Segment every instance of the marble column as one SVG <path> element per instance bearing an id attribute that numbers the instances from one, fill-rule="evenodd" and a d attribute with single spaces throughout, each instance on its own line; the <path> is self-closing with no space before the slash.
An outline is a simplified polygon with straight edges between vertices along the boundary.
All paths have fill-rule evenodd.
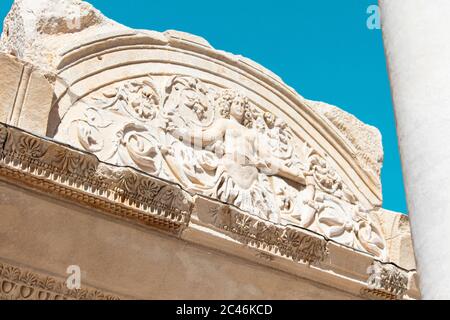
<path id="1" fill-rule="evenodd" d="M 450 0 L 379 0 L 380 5 L 383 34 L 394 103 L 402 162 L 415 251 L 423 299 L 450 299 L 450 110 Z"/>

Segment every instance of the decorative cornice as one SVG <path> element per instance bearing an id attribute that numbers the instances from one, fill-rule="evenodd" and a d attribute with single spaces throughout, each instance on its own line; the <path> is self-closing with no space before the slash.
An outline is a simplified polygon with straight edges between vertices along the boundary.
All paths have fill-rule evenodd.
<path id="1" fill-rule="evenodd" d="M 195 225 L 200 225 L 226 236 L 248 247 L 256 250 L 258 256 L 270 263 L 280 257 L 293 262 L 320 266 L 322 262 L 328 263 L 329 239 L 305 229 L 274 223 L 244 212 L 233 206 L 206 197 L 189 194 L 176 184 L 154 177 L 131 168 L 115 166 L 101 162 L 95 156 L 23 131 L 0 123 L 0 179 L 83 206 L 97 209 L 101 212 L 162 231 L 181 238 L 184 230 Z M 366 297 L 387 299 L 402 298 L 408 288 L 408 273 L 392 266 L 375 262 L 372 277 L 360 294 Z M 9 291 L 3 298 L 17 298 L 20 293 L 19 278 L 6 278 Z M 54 297 L 71 297 L 74 293 L 58 293 L 47 292 L 43 296 Z M 25 296 L 31 294 L 26 287 Z M 83 293 L 83 297 L 91 298 L 87 293 Z M 373 284 L 371 279 L 378 279 Z M 12 285 L 8 283 L 15 279 Z"/>
<path id="2" fill-rule="evenodd" d="M 369 269 L 368 288 L 362 289 L 361 294 L 369 298 L 395 300 L 402 299 L 408 289 L 409 279 L 408 273 L 393 265 L 384 264 L 378 261 L 374 261 L 373 265 Z"/>
<path id="3" fill-rule="evenodd" d="M 69 289 L 65 282 L 52 277 L 40 274 L 23 268 L 0 262 L 0 300 L 121 300 L 118 296 L 107 294 L 99 290 L 87 288 L 75 289 Z"/>
<path id="4" fill-rule="evenodd" d="M 0 125 L 0 137 L 4 142 L 0 151 L 0 176 L 46 193 L 52 194 L 77 203 L 83 205 L 95 208 L 107 213 L 175 234 L 179 234 L 188 224 L 192 204 L 191 197 L 178 186 L 149 176 L 133 169 L 116 167 L 102 163 L 96 157 L 29 134 L 17 129 Z"/>
<path id="5" fill-rule="evenodd" d="M 293 227 L 287 227 L 274 224 L 244 213 L 236 208 L 225 204 L 219 204 L 202 197 L 197 197 L 195 203 L 195 211 L 199 219 L 200 223 L 219 229 L 232 238 L 250 247 L 260 250 L 260 254 L 264 254 L 265 260 L 267 255 L 287 257 L 296 262 L 305 262 L 311 264 L 317 263 L 323 261 L 328 254 L 327 241 L 322 237 L 314 235 L 305 230 Z"/>

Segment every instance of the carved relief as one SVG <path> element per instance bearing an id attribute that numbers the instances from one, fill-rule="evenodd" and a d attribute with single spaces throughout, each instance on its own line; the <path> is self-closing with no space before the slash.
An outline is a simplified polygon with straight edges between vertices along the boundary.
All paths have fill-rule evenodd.
<path id="1" fill-rule="evenodd" d="M 190 77 L 174 76 L 168 79 L 165 89 L 164 106 L 166 115 L 173 116 L 177 113 L 185 114 L 187 110 L 190 110 L 195 117 L 191 118 L 180 117 L 179 119 L 189 126 L 189 124 L 197 124 L 204 125 L 206 121 L 211 120 L 213 111 L 212 107 L 213 92 L 198 79 Z"/>
<path id="2" fill-rule="evenodd" d="M 379 297 L 392 300 L 397 299 L 401 299 L 408 289 L 409 281 L 408 273 L 400 269 L 393 265 L 386 265 L 376 260 L 373 265 L 369 269 L 368 289 L 364 289 L 362 293 L 366 296 Z"/>
<path id="3" fill-rule="evenodd" d="M 178 235 L 187 225 L 192 205 L 191 197 L 178 186 L 153 178 L 129 168 L 119 168 L 100 162 L 95 156 L 77 151 L 10 128 L 8 132 L 8 138 L 4 146 L 0 167 L 0 175 L 13 179 L 20 180 L 47 193 L 53 193 L 81 204 L 100 209 L 109 213 L 134 220 L 140 223 L 158 228 Z"/>
<path id="4" fill-rule="evenodd" d="M 117 112 L 121 112 L 125 113 L 139 121 L 148 121 L 154 119 L 159 109 L 160 101 L 160 96 L 157 89 L 153 83 L 151 77 L 138 81 L 140 80 L 126 82 L 118 87 L 113 88 L 108 91 L 103 92 L 103 96 L 106 101 L 100 100 L 101 108 L 104 109 L 108 109 Z"/>
<path id="5" fill-rule="evenodd" d="M 52 277 L 41 275 L 24 269 L 0 262 L 0 300 L 119 300 L 119 297 L 107 294 L 98 290 L 85 288 L 79 289 L 68 289 L 65 283 Z"/>
<path id="6" fill-rule="evenodd" d="M 116 153 L 108 160 L 121 165 L 133 165 L 151 174 L 158 175 L 161 169 L 162 163 L 162 156 L 159 149 L 159 143 L 156 137 L 147 131 L 144 127 L 134 124 L 127 124 L 122 130 L 117 133 L 119 140 Z"/>
<path id="7" fill-rule="evenodd" d="M 319 232 L 336 241 L 368 252 L 384 259 L 387 255 L 384 240 L 374 220 L 360 206 L 355 196 L 345 184 L 326 158 L 315 151 L 305 142 L 295 138 L 285 121 L 269 112 L 264 112 L 243 93 L 235 90 L 215 87 L 195 78 L 184 76 L 148 76 L 137 79 L 120 82 L 93 93 L 73 106 L 64 117 L 55 139 L 77 146 L 94 154 L 103 161 L 123 166 L 131 166 L 156 176 L 181 184 L 186 190 L 226 202 L 258 217 L 276 223 L 288 223 Z"/>
<path id="8" fill-rule="evenodd" d="M 343 284 L 342 288 L 353 293 L 361 287 L 361 276 L 357 270 L 348 270 L 346 263 L 348 257 L 359 266 L 387 258 L 386 244 L 377 219 L 366 206 L 381 206 L 380 187 L 377 183 L 382 161 L 381 140 L 377 131 L 342 113 L 326 110 L 323 117 L 274 74 L 246 58 L 214 50 L 204 39 L 179 32 L 133 31 L 116 26 L 103 35 L 93 30 L 70 36 L 58 21 L 53 45 L 63 38 L 73 38 L 73 43 L 61 50 L 42 55 L 42 50 L 34 50 L 28 60 L 50 72 L 44 76 L 53 84 L 48 93 L 58 101 L 48 127 L 35 114 L 46 118 L 48 111 L 39 113 L 40 108 L 29 107 L 17 123 L 28 126 L 37 123 L 55 139 L 70 146 L 48 141 L 0 123 L 0 180 L 77 204 L 111 215 L 123 221 L 135 222 L 165 231 L 185 240 L 217 249 L 243 245 L 247 251 L 283 270 L 295 273 L 306 269 L 296 263 L 316 264 L 304 274 L 309 278 L 323 282 L 335 278 L 330 285 Z M 66 291 L 58 280 L 0 263 L 0 298 L 10 299 L 111 298 L 95 290 Z M 361 291 L 366 295 L 395 299 L 404 296 L 407 286 L 402 270 L 380 264 L 374 266 L 368 289 Z M 339 260 L 334 255 L 327 259 L 328 242 L 337 242 L 351 248 L 339 248 Z M 374 255 L 370 259 L 358 250 Z M 142 76 L 151 69 L 155 74 Z M 30 28 L 31 35 L 39 35 Z M 34 41 L 38 48 L 42 41 Z M 285 112 L 290 118 L 280 117 Z M 198 78 L 184 75 L 195 74 Z"/>
<path id="9" fill-rule="evenodd" d="M 199 218 L 202 223 L 206 223 L 224 231 L 229 235 L 240 242 L 257 249 L 263 251 L 272 255 L 278 255 L 290 258 L 297 262 L 301 261 L 309 263 L 316 263 L 324 260 L 327 254 L 327 244 L 325 240 L 319 237 L 310 235 L 303 230 L 299 230 L 292 227 L 283 227 L 239 211 L 226 205 L 211 204 L 199 198 L 196 203 L 196 210 Z"/>
<path id="10" fill-rule="evenodd" d="M 7 139 L 7 131 L 6 127 L 1 124 L 0 125 L 0 157 L 2 154 L 2 150 L 3 152 L 4 145 Z"/>
<path id="11" fill-rule="evenodd" d="M 344 201 L 336 199 L 325 194 L 321 199 L 317 199 L 319 203 L 318 218 L 318 225 L 320 232 L 329 238 L 341 243 L 370 253 L 383 259 L 387 258 L 385 242 L 382 234 L 380 230 L 372 221 L 370 214 L 358 205 L 351 205 Z"/>

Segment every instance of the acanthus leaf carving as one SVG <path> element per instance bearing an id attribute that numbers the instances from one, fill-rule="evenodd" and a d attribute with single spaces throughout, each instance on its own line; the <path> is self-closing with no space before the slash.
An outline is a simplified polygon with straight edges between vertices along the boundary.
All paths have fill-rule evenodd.
<path id="1" fill-rule="evenodd" d="M 162 164 L 162 157 L 160 151 L 160 147 L 156 137 L 155 137 L 142 126 L 133 123 L 131 124 L 127 124 L 122 130 L 118 132 L 119 144 L 118 142 L 116 153 L 113 155 L 119 158 L 113 162 L 123 165 L 127 165 L 132 164 L 148 173 L 158 175 Z"/>
<path id="2" fill-rule="evenodd" d="M 166 95 L 164 99 L 164 105 L 163 107 L 167 113 L 183 112 L 183 108 L 192 111 L 194 116 L 195 121 L 191 118 L 187 124 L 188 126 L 194 123 L 201 125 L 209 118 L 212 118 L 211 113 L 211 106 L 212 96 L 211 89 L 209 88 L 198 79 L 185 76 L 174 76 L 170 78 L 169 77 L 165 90 Z M 182 117 L 180 120 L 185 121 Z"/>

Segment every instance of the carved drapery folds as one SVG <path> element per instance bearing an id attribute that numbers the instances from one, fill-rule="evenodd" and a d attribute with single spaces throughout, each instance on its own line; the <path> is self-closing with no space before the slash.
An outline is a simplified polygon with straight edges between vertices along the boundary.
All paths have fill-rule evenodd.
<path id="1" fill-rule="evenodd" d="M 54 139 L 79 147 L 96 155 L 100 160 L 117 165 L 134 167 L 152 175 L 178 183 L 187 191 L 220 200 L 262 219 L 278 224 L 282 223 L 310 229 L 338 242 L 370 253 L 382 259 L 387 257 L 384 238 L 372 214 L 363 208 L 324 155 L 319 154 L 304 141 L 298 139 L 284 121 L 270 112 L 266 112 L 247 98 L 243 92 L 207 84 L 196 78 L 185 76 L 148 76 L 112 84 L 93 93 L 74 104 L 64 116 Z"/>

